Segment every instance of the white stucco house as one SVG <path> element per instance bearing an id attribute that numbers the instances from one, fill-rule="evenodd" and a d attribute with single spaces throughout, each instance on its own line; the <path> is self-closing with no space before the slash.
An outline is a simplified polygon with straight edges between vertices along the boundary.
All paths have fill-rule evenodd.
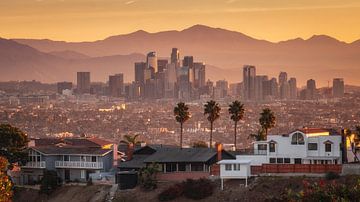
<path id="1" fill-rule="evenodd" d="M 277 172 L 281 173 L 290 172 L 311 172 L 315 170 L 319 173 L 332 171 L 331 169 L 338 171 L 341 170 L 342 156 L 341 146 L 342 140 L 341 135 L 331 130 L 315 128 L 304 128 L 282 135 L 268 135 L 266 141 L 255 141 L 251 150 L 243 150 L 236 153 L 236 160 L 223 160 L 219 162 L 220 166 L 220 176 L 223 189 L 223 179 L 246 179 L 246 185 L 247 183 L 247 179 L 252 175 L 256 175 L 251 171 L 256 167 L 262 172 L 266 172 L 266 167 L 271 167 L 273 168 L 271 172 Z"/>
<path id="2" fill-rule="evenodd" d="M 236 158 L 240 160 L 250 160 L 252 165 L 261 165 L 266 163 L 273 164 L 341 164 L 342 157 L 340 144 L 342 140 L 340 135 L 331 131 L 326 129 L 310 128 L 306 128 L 302 129 L 296 130 L 288 134 L 280 135 L 268 135 L 266 141 L 258 141 L 254 142 L 254 147 L 251 154 L 237 155 Z"/>

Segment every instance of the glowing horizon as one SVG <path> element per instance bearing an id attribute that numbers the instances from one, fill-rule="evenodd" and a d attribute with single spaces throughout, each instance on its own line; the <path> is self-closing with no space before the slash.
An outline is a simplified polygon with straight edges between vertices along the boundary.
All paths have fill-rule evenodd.
<path id="1" fill-rule="evenodd" d="M 115 35 L 132 33 L 138 30 L 144 30 L 151 33 L 172 30 L 182 30 L 197 24 L 237 31 L 255 38 L 275 42 L 298 38 L 307 39 L 314 35 L 327 35 L 342 41 L 349 43 L 360 39 L 360 2 L 353 0 L 317 0 L 316 2 L 308 0 L 297 0 L 285 2 L 281 0 L 199 0 L 195 1 L 187 0 L 177 1 L 163 0 L 27 0 L 1 0 L 0 5 L 0 26 L 5 29 L 0 29 L 0 37 L 7 38 L 21 38 L 48 39 L 73 42 L 78 41 L 91 41 L 100 40 Z"/>

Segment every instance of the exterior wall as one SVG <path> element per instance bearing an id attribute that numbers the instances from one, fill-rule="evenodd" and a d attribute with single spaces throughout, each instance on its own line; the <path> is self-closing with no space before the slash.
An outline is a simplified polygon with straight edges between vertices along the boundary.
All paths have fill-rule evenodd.
<path id="1" fill-rule="evenodd" d="M 158 179 L 156 180 L 165 181 L 182 181 L 188 179 L 192 179 L 207 178 L 211 175 L 210 174 L 209 172 L 200 172 L 202 171 L 197 172 L 193 171 L 195 172 L 181 172 L 163 173 L 158 173 L 156 177 Z"/>
<path id="2" fill-rule="evenodd" d="M 238 155 L 237 154 L 236 159 L 241 160 L 251 160 L 251 161 L 250 165 L 253 166 L 260 166 L 264 163 L 267 163 L 268 161 L 268 156 L 264 155 Z"/>
<path id="3" fill-rule="evenodd" d="M 240 164 L 240 170 L 234 170 L 234 168 L 233 164 L 229 164 L 232 165 L 232 170 L 226 170 L 225 167 L 226 164 L 221 164 L 220 167 L 220 177 L 223 178 L 233 178 L 231 179 L 237 178 L 241 178 L 241 179 L 249 177 L 251 175 L 250 170 L 250 165 L 248 164 Z"/>
<path id="4" fill-rule="evenodd" d="M 39 182 L 42 178 L 44 169 L 27 168 L 23 168 L 21 169 L 20 180 L 20 184 L 24 184 L 26 185 L 28 184 L 39 183 Z"/>
<path id="5" fill-rule="evenodd" d="M 44 156 L 44 159 L 46 163 L 46 169 L 50 170 L 54 170 L 56 169 L 55 166 L 55 161 L 56 161 L 60 160 L 59 156 Z"/>
<path id="6" fill-rule="evenodd" d="M 106 155 L 102 157 L 99 157 L 99 161 L 102 162 L 103 162 L 103 171 L 106 172 L 110 171 L 113 167 L 113 152 L 111 152 Z"/>

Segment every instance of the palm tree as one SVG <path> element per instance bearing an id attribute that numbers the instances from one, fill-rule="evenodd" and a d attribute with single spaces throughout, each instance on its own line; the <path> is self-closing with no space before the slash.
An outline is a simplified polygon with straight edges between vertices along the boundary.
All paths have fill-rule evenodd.
<path id="1" fill-rule="evenodd" d="M 240 101 L 236 100 L 237 101 L 231 102 L 233 103 L 229 105 L 229 109 L 228 109 L 230 116 L 231 114 L 230 118 L 234 121 L 234 145 L 236 151 L 237 146 L 236 148 L 237 126 L 238 121 L 242 120 L 244 115 L 244 106 Z"/>
<path id="2" fill-rule="evenodd" d="M 133 136 L 129 135 L 124 135 L 124 140 L 121 140 L 120 143 L 124 143 L 128 145 L 128 146 L 131 145 L 133 146 L 137 144 L 141 143 L 141 141 L 138 141 L 138 138 L 140 134 L 137 134 Z"/>
<path id="3" fill-rule="evenodd" d="M 180 148 L 182 148 L 183 130 L 183 124 L 191 117 L 188 106 L 184 103 L 183 102 L 179 102 L 174 108 L 174 113 L 176 121 L 180 123 Z"/>
<path id="4" fill-rule="evenodd" d="M 260 119 L 259 120 L 261 127 L 265 130 L 265 134 L 267 138 L 268 132 L 268 130 L 274 127 L 276 123 L 276 119 L 274 113 L 269 108 L 265 108 L 260 115 L 261 115 Z"/>
<path id="5" fill-rule="evenodd" d="M 204 106 L 204 115 L 208 115 L 207 118 L 207 119 L 210 123 L 210 140 L 209 145 L 210 143 L 210 148 L 212 148 L 212 137 L 213 125 L 214 121 L 218 119 L 220 116 L 220 111 L 221 109 L 219 105 L 220 104 L 213 100 L 209 100 Z"/>
<path id="6" fill-rule="evenodd" d="M 262 128 L 258 130 L 257 133 L 250 134 L 249 137 L 250 138 L 256 139 L 254 140 L 256 141 L 262 141 L 266 140 L 266 138 L 265 133 L 263 128 Z"/>

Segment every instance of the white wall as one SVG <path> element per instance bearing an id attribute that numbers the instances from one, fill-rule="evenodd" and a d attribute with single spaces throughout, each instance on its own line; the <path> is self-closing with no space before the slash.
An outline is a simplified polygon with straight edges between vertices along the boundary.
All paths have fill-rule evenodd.
<path id="1" fill-rule="evenodd" d="M 265 163 L 268 163 L 268 157 L 265 155 L 237 155 L 236 158 L 238 160 L 251 160 L 251 161 L 250 165 L 253 166 L 260 166 Z"/>
<path id="2" fill-rule="evenodd" d="M 232 170 L 228 171 L 229 170 L 225 170 L 225 164 L 221 164 L 220 167 L 220 177 L 223 178 L 233 178 L 231 179 L 241 178 L 241 179 L 249 177 L 251 175 L 250 172 L 250 165 L 248 164 L 240 164 L 240 170 L 234 170 L 234 166 L 233 164 L 229 164 L 232 165 Z"/>

